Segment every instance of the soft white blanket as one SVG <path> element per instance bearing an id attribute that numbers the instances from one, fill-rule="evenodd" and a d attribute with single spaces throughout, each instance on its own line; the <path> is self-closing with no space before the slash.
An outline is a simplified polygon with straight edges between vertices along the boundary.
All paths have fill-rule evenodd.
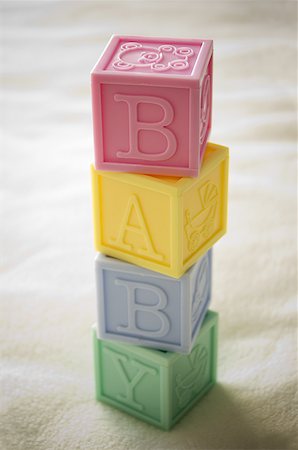
<path id="1" fill-rule="evenodd" d="M 296 449 L 295 406 L 297 357 L 296 348 L 296 276 L 295 95 L 296 91 L 295 52 L 296 2 L 275 1 L 243 2 L 148 1 L 144 2 L 10 2 L 1 2 L 2 53 L 1 118 L 3 129 L 1 143 L 1 445 L 2 450 L 117 449 L 137 450 L 250 449 Z M 138 34 L 213 38 L 215 49 L 214 107 L 212 141 L 231 146 L 228 234 L 214 247 L 214 273 L 212 308 L 220 313 L 219 358 L 219 383 L 171 432 L 163 432 L 106 405 L 95 403 L 94 396 L 91 326 L 96 319 L 89 165 L 93 158 L 89 73 L 111 33 Z"/>

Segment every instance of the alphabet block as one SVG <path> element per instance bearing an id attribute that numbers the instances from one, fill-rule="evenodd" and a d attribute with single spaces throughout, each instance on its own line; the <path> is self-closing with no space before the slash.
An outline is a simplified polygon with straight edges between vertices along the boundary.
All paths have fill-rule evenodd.
<path id="1" fill-rule="evenodd" d="M 211 250 L 210 250 L 178 280 L 113 258 L 98 254 L 95 259 L 96 273 L 98 325 L 98 334 L 100 338 L 132 343 L 154 348 L 185 353 L 190 352 L 207 311 L 211 296 L 211 281 L 212 261 Z"/>
<path id="2" fill-rule="evenodd" d="M 92 166 L 95 250 L 163 274 L 178 278 L 213 246 L 215 242 L 225 234 L 227 217 L 228 148 L 208 143 L 200 176 L 196 178 L 184 178 L 115 173 L 96 171 Z"/>
<path id="3" fill-rule="evenodd" d="M 138 418 L 164 429 L 169 429 L 216 383 L 217 361 L 217 337 L 218 317 L 216 312 L 208 311 L 192 352 L 188 355 L 151 349 L 108 341 L 98 340 L 94 327 L 94 344 L 96 395 L 97 399 L 116 407 Z"/>
<path id="4" fill-rule="evenodd" d="M 188 39 L 148 38 L 137 36 L 113 36 L 91 73 L 93 121 L 95 154 L 95 167 L 100 170 L 197 177 L 199 171 L 211 126 L 213 42 L 209 40 Z"/>

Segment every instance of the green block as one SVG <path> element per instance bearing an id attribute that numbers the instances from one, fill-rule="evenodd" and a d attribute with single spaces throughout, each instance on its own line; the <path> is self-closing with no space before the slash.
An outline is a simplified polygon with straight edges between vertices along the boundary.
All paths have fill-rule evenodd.
<path id="1" fill-rule="evenodd" d="M 192 351 L 189 355 L 150 349 L 132 345 L 98 339 L 94 328 L 94 351 L 95 363 L 96 399 L 114 406 L 136 417 L 166 430 L 171 428 L 216 382 L 217 360 L 217 344 L 218 314 L 212 311 L 208 311 Z"/>

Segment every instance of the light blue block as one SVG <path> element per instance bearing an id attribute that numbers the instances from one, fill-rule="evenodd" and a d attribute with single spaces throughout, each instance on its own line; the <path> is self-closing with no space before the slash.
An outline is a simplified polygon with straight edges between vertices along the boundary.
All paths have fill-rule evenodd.
<path id="1" fill-rule="evenodd" d="M 101 254 L 97 255 L 95 260 L 96 272 L 98 323 L 98 338 L 112 340 L 177 352 L 190 353 L 210 303 L 211 291 L 212 254 L 210 250 L 179 279 L 172 278 Z"/>

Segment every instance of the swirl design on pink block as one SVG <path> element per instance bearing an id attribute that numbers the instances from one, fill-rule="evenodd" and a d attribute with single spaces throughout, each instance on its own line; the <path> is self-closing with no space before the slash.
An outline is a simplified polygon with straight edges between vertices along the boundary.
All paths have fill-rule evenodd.
<path id="1" fill-rule="evenodd" d="M 176 46 L 167 44 L 156 47 L 135 42 L 129 42 L 121 45 L 120 50 L 112 64 L 112 65 L 115 70 L 126 71 L 138 68 L 148 68 L 155 72 L 163 72 L 171 69 L 177 71 L 182 71 L 189 68 L 189 63 L 188 59 L 194 55 L 194 52 L 191 48 L 183 46 L 177 48 Z"/>
<path id="2" fill-rule="evenodd" d="M 211 84 L 210 75 L 206 74 L 203 80 L 202 85 L 201 91 L 200 110 L 201 123 L 200 132 L 200 144 L 204 144 L 203 143 L 205 139 L 208 128 L 210 111 L 211 103 Z"/>

